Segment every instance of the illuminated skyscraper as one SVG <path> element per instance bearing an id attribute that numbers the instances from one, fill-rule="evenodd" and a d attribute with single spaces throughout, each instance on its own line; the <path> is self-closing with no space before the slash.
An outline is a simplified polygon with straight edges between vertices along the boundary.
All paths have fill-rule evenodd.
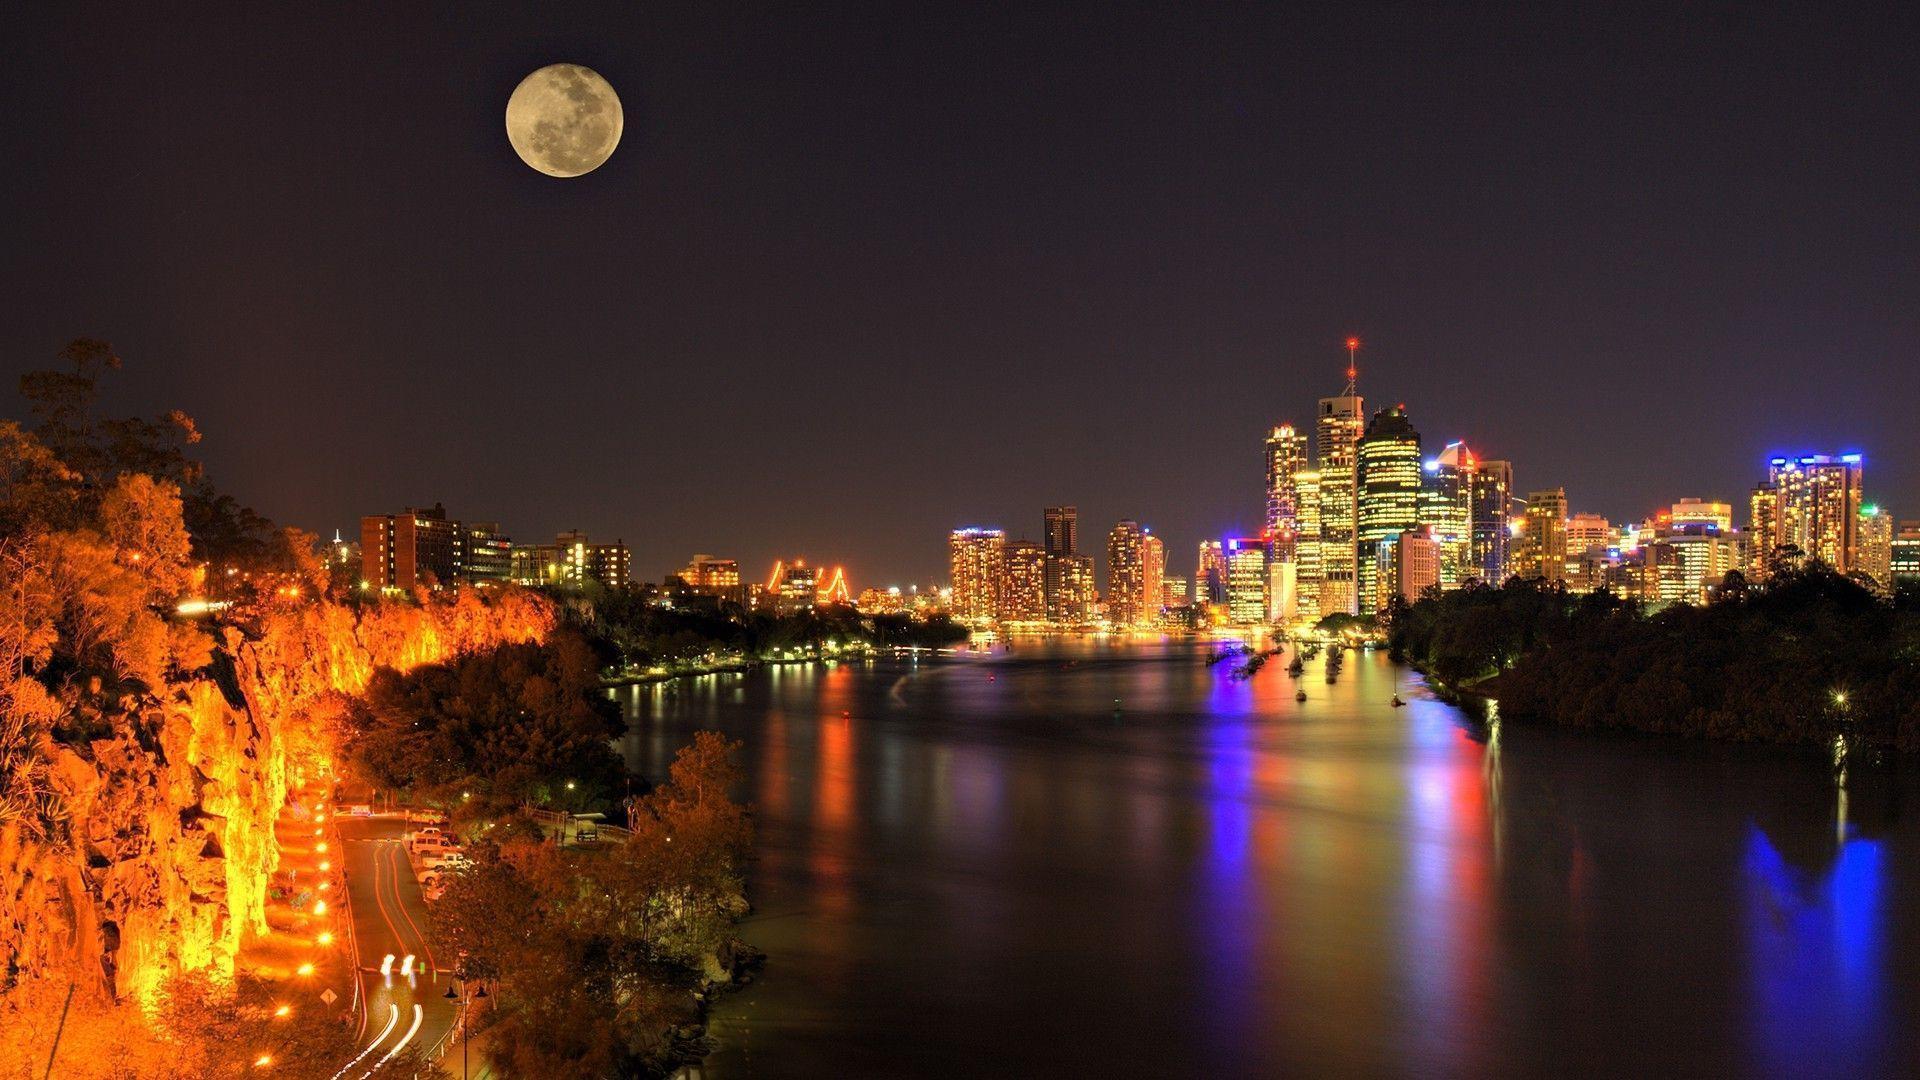
<path id="1" fill-rule="evenodd" d="M 1357 447 L 1364 430 L 1363 401 L 1350 384 L 1346 395 L 1320 399 L 1317 439 L 1320 486 L 1321 562 L 1320 609 L 1323 614 L 1351 613 L 1357 610 L 1356 571 Z"/>
<path id="2" fill-rule="evenodd" d="M 1532 492 L 1528 495 L 1524 511 L 1523 528 L 1519 536 L 1515 571 L 1518 576 L 1556 583 L 1564 581 L 1567 552 L 1567 501 L 1564 487 Z"/>
<path id="3" fill-rule="evenodd" d="M 1426 462 L 1420 519 L 1421 523 L 1430 527 L 1434 541 L 1439 545 L 1438 584 L 1443 589 L 1457 588 L 1476 575 L 1472 557 L 1472 493 L 1476 460 L 1462 441 L 1448 443 L 1440 454 Z"/>
<path id="4" fill-rule="evenodd" d="M 1089 623 L 1093 619 L 1096 591 L 1093 557 L 1084 555 L 1047 556 L 1047 569 L 1057 588 L 1049 603 L 1048 619 L 1063 626 L 1077 626 Z"/>
<path id="5" fill-rule="evenodd" d="M 740 603 L 744 597 L 741 587 L 741 577 L 737 560 L 728 558 L 718 558 L 703 553 L 694 555 L 687 566 L 678 575 L 692 593 Z"/>
<path id="6" fill-rule="evenodd" d="M 1142 553 L 1142 593 L 1143 597 L 1141 623 L 1150 624 L 1156 620 L 1164 604 L 1163 599 L 1163 585 L 1165 578 L 1166 555 L 1164 542 L 1149 530 L 1143 530 Z"/>
<path id="7" fill-rule="evenodd" d="M 1711 525 L 1722 534 L 1731 533 L 1733 513 L 1729 503 L 1708 501 L 1690 497 L 1678 500 L 1669 507 L 1668 516 L 1670 522 L 1675 528 L 1693 524 Z"/>
<path id="8" fill-rule="evenodd" d="M 1401 405 L 1376 412 L 1357 448 L 1358 493 L 1356 537 L 1359 549 L 1358 582 L 1362 612 L 1370 614 L 1384 608 L 1394 592 L 1393 583 L 1378 575 L 1380 546 L 1393 544 L 1401 533 L 1419 526 L 1423 468 L 1419 436 L 1410 423 Z"/>
<path id="9" fill-rule="evenodd" d="M 1308 442 L 1306 434 L 1297 432 L 1289 423 L 1271 429 L 1265 441 L 1266 491 L 1265 536 L 1271 539 L 1286 538 L 1286 546 L 1289 550 L 1298 531 L 1300 498 L 1298 488 L 1298 476 L 1308 468 Z"/>
<path id="10" fill-rule="evenodd" d="M 1295 585 L 1297 596 L 1296 616 L 1312 616 L 1308 621 L 1316 621 L 1321 613 L 1320 598 L 1322 547 L 1320 477 L 1318 470 L 1304 470 L 1296 475 L 1297 508 L 1298 516 L 1294 547 Z"/>
<path id="11" fill-rule="evenodd" d="M 1510 551 L 1512 512 L 1512 466 L 1505 460 L 1477 460 L 1471 476 L 1472 560 L 1474 573 L 1484 582 L 1498 587 L 1510 574 Z"/>
<path id="12" fill-rule="evenodd" d="M 1890 573 L 1896 586 L 1907 584 L 1920 584 L 1920 521 L 1907 520 L 1901 522 L 1897 531 L 1890 544 Z"/>
<path id="13" fill-rule="evenodd" d="M 1892 565 L 1893 522 L 1890 514 L 1879 506 L 1869 505 L 1861 508 L 1858 529 L 1858 556 L 1856 570 L 1870 578 L 1882 590 L 1891 591 L 1893 586 Z"/>
<path id="14" fill-rule="evenodd" d="M 1005 569 L 1001 591 L 1000 617 L 1003 621 L 1025 623 L 1043 623 L 1048 617 L 1046 598 L 1046 570 L 1047 558 L 1041 545 L 1028 540 L 1014 540 L 1006 544 L 1004 562 Z"/>
<path id="15" fill-rule="evenodd" d="M 1194 604 L 1201 607 L 1226 604 L 1228 597 L 1228 574 L 1226 557 L 1223 544 L 1218 540 L 1200 541 L 1194 584 Z"/>
<path id="16" fill-rule="evenodd" d="M 977 527 L 954 529 L 950 534 L 951 605 L 953 617 L 964 622 L 984 623 L 997 617 L 1000 609 L 1000 592 L 1005 572 L 1005 534 L 1003 530 Z"/>
<path id="17" fill-rule="evenodd" d="M 1046 575 L 1046 595 L 1049 618 L 1065 622 L 1082 622 L 1087 616 L 1073 614 L 1077 607 L 1077 598 L 1070 595 L 1068 576 L 1078 572 L 1069 570 L 1068 561 L 1079 558 L 1077 543 L 1077 508 L 1072 506 L 1051 506 L 1044 510 L 1044 545 L 1047 558 Z"/>
<path id="18" fill-rule="evenodd" d="M 1762 502 L 1770 498 L 1772 505 L 1771 537 L 1756 538 L 1763 551 L 1796 550 L 1801 558 L 1821 561 L 1843 575 L 1857 568 L 1862 478 L 1862 458 L 1859 454 L 1777 457 L 1770 460 L 1768 482 L 1755 492 L 1755 532 L 1760 534 Z"/>
<path id="19" fill-rule="evenodd" d="M 1124 520 L 1115 525 L 1109 534 L 1107 546 L 1107 580 L 1106 601 L 1108 622 L 1117 627 L 1129 627 L 1141 622 L 1145 604 L 1144 532 L 1136 521 Z"/>
<path id="20" fill-rule="evenodd" d="M 1229 614 L 1233 623 L 1242 626 L 1260 626 L 1268 620 L 1268 558 L 1267 545 L 1263 540 L 1252 538 L 1230 538 L 1223 543 L 1227 562 Z"/>

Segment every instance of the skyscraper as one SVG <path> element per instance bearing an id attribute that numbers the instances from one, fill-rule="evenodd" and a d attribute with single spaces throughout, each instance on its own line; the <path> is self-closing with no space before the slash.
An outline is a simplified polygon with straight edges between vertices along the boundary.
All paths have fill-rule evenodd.
<path id="1" fill-rule="evenodd" d="M 1077 508 L 1072 506 L 1051 506 L 1044 509 L 1044 547 L 1047 561 L 1045 583 L 1048 618 L 1065 622 L 1077 622 L 1086 617 L 1070 614 L 1075 605 L 1069 594 L 1069 560 L 1078 558 L 1077 539 Z"/>
<path id="2" fill-rule="evenodd" d="M 1194 604 L 1200 607 L 1226 604 L 1228 595 L 1228 578 L 1226 558 L 1222 542 L 1218 540 L 1204 540 L 1199 543 L 1194 586 Z"/>
<path id="3" fill-rule="evenodd" d="M 1435 458 L 1426 462 L 1420 521 L 1430 527 L 1434 541 L 1439 545 L 1438 584 L 1443 589 L 1457 588 L 1476 575 L 1472 559 L 1472 493 L 1475 458 L 1462 441 L 1450 442 Z"/>
<path id="4" fill-rule="evenodd" d="M 1364 404 L 1351 379 L 1345 394 L 1319 400 L 1317 440 L 1321 526 L 1319 607 L 1322 614 L 1357 612 L 1356 572 L 1357 448 L 1365 427 Z"/>
<path id="5" fill-rule="evenodd" d="M 1356 538 L 1358 546 L 1358 587 L 1362 613 L 1371 613 L 1384 608 L 1394 592 L 1393 583 L 1378 575 L 1380 548 L 1392 545 L 1401 533 L 1419 526 L 1423 468 L 1419 436 L 1400 405 L 1376 412 L 1357 448 L 1358 492 Z"/>
<path id="6" fill-rule="evenodd" d="M 1026 623 L 1041 623 L 1048 619 L 1046 596 L 1046 554 L 1042 546 L 1029 540 L 1016 540 L 1006 543 L 999 615 L 1003 621 Z"/>
<path id="7" fill-rule="evenodd" d="M 1523 578 L 1542 579 L 1551 583 L 1561 582 L 1565 576 L 1567 549 L 1566 535 L 1567 519 L 1567 501 L 1564 487 L 1531 492 L 1527 497 L 1516 560 L 1516 573 Z"/>
<path id="8" fill-rule="evenodd" d="M 1290 550 L 1298 529 L 1299 505 L 1298 476 L 1308 468 L 1308 436 L 1296 431 L 1290 423 L 1272 428 L 1265 441 L 1266 493 L 1265 536 L 1271 540 L 1285 538 L 1286 547 Z"/>
<path id="9" fill-rule="evenodd" d="M 1149 624 L 1155 622 L 1163 606 L 1163 583 L 1165 579 L 1166 556 L 1164 542 L 1149 530 L 1143 530 L 1144 534 L 1142 545 L 1142 602 L 1141 622 Z"/>
<path id="10" fill-rule="evenodd" d="M 1892 548 L 1894 529 L 1891 515 L 1884 509 L 1874 505 L 1861 507 L 1859 525 L 1858 556 L 1856 570 L 1870 578 L 1880 589 L 1890 592 L 1893 588 L 1892 565 Z"/>
<path id="11" fill-rule="evenodd" d="M 1503 460 L 1477 460 L 1471 476 L 1472 558 L 1474 573 L 1484 582 L 1498 587 L 1511 573 L 1509 549 L 1511 535 L 1513 478 L 1511 464 Z"/>
<path id="12" fill-rule="evenodd" d="M 1862 456 L 1858 454 L 1781 457 L 1770 459 L 1768 481 L 1755 494 L 1754 532 L 1764 560 L 1770 550 L 1793 549 L 1804 559 L 1819 560 L 1842 574 L 1855 570 L 1859 555 L 1858 550 L 1862 479 Z M 1762 503 L 1772 502 L 1771 521 L 1762 522 Z M 1770 525 L 1770 535 L 1760 533 L 1763 524 Z"/>
<path id="13" fill-rule="evenodd" d="M 951 601 L 953 617 L 962 621 L 984 623 L 999 616 L 1001 599 L 1000 592 L 1005 572 L 1005 534 L 1003 530 L 977 527 L 967 527 L 951 531 L 949 544 L 952 592 Z"/>
<path id="14" fill-rule="evenodd" d="M 1124 520 L 1115 525 L 1109 534 L 1107 546 L 1107 583 L 1106 600 L 1108 621 L 1115 627 L 1130 627 L 1141 621 L 1145 603 L 1144 532 L 1136 521 Z"/>
<path id="15" fill-rule="evenodd" d="M 1297 616 L 1307 616 L 1309 621 L 1317 620 L 1321 613 L 1320 596 L 1322 569 L 1322 548 L 1320 472 L 1316 469 L 1300 471 L 1296 476 L 1298 522 L 1294 545 L 1295 579 Z"/>
<path id="16" fill-rule="evenodd" d="M 1259 626 L 1268 620 L 1268 554 L 1266 541 L 1254 538 L 1230 538 L 1223 542 L 1227 563 L 1229 613 L 1233 623 L 1242 626 Z"/>

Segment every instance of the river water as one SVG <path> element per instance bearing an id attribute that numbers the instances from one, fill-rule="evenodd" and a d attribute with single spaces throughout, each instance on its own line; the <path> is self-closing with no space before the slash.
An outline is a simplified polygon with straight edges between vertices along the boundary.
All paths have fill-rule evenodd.
<path id="1" fill-rule="evenodd" d="M 1208 645 L 1190 641 L 1114 645 L 1095 639 L 1033 643 L 987 657 L 786 667 L 615 690 L 632 723 L 623 748 L 634 770 L 655 778 L 696 729 L 717 729 L 742 740 L 759 838 L 750 887 L 757 910 L 741 933 L 771 956 L 762 977 L 715 1009 L 707 1077 L 1498 1075 L 1914 1075 L 1920 1062 L 1920 839 L 1912 785 L 1887 767 L 1855 776 L 1843 810 L 1829 765 L 1817 755 L 1632 737 L 1548 732 L 1468 718 L 1380 656 L 1353 653 L 1333 686 L 1315 659 L 1297 684 L 1278 660 L 1245 681 L 1203 663 Z"/>

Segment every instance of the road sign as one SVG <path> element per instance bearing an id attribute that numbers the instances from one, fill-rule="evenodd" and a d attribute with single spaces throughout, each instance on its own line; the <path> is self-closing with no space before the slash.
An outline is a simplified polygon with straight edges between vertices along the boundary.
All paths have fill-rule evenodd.
<path id="1" fill-rule="evenodd" d="M 338 999 L 338 995 L 331 988 L 327 988 L 320 994 L 320 998 L 326 1006 L 330 1006 Z"/>

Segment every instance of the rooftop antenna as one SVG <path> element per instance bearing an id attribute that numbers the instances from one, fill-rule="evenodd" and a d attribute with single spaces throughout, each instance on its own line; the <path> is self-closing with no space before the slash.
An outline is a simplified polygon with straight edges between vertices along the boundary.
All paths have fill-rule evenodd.
<path id="1" fill-rule="evenodd" d="M 1357 336 L 1351 336 L 1345 340 L 1349 358 L 1347 373 L 1348 382 L 1345 391 L 1345 396 L 1351 397 L 1357 395 L 1357 352 L 1361 342 Z"/>

